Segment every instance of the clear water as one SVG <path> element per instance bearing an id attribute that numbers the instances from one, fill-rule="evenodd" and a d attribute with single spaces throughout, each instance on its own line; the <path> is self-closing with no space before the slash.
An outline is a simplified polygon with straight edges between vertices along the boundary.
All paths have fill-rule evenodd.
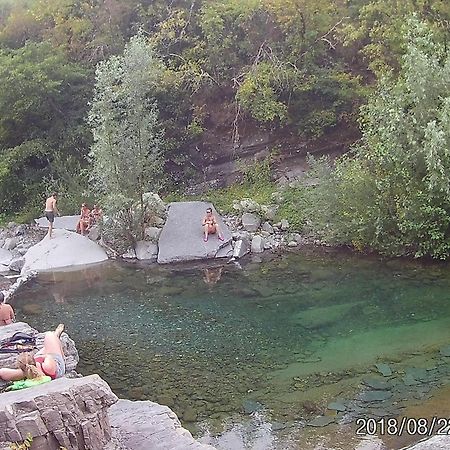
<path id="1" fill-rule="evenodd" d="M 303 423 L 325 412 L 327 403 L 336 399 L 353 400 L 366 388 L 361 383 L 364 378 L 377 377 L 375 363 L 387 362 L 394 372 L 392 379 L 398 388 L 391 402 L 384 402 L 381 407 L 409 407 L 441 395 L 450 382 L 449 359 L 439 354 L 439 349 L 450 344 L 450 267 L 446 265 L 424 265 L 402 261 L 365 258 L 335 252 L 319 255 L 307 252 L 282 256 L 267 261 L 209 267 L 161 267 L 112 264 L 75 273 L 53 275 L 32 284 L 15 299 L 14 304 L 18 318 L 41 330 L 54 328 L 59 322 L 64 322 L 80 353 L 79 371 L 84 374 L 99 373 L 120 397 L 158 401 L 171 407 L 192 431 L 222 448 L 301 448 L 315 448 L 322 437 L 338 433 L 335 426 L 305 431 Z M 431 374 L 421 395 L 417 395 L 417 386 L 404 385 L 402 379 L 410 368 L 427 368 Z M 372 405 L 363 405 L 362 415 L 370 414 Z"/>

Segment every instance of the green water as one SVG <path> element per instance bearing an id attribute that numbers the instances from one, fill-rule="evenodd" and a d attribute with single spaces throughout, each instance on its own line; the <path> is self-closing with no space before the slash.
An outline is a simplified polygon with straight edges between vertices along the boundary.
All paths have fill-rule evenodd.
<path id="1" fill-rule="evenodd" d="M 318 255 L 307 253 L 287 255 L 268 261 L 218 266 L 205 273 L 204 267 L 178 268 L 108 264 L 100 269 L 62 275 L 33 283 L 14 302 L 18 318 L 41 330 L 50 329 L 60 322 L 64 322 L 80 353 L 79 371 L 84 374 L 99 373 L 119 396 L 132 399 L 149 399 L 169 405 L 194 432 L 206 426 L 215 434 L 223 431 L 223 422 L 241 423 L 256 409 L 263 413 L 265 422 L 274 423 L 285 432 L 324 412 L 328 402 L 338 399 L 353 400 L 365 389 L 361 382 L 366 376 L 377 377 L 374 363 L 385 362 L 392 367 L 398 400 L 419 403 L 449 383 L 449 359 L 439 355 L 439 349 L 450 344 L 450 267 L 446 265 L 421 265 L 402 261 L 382 260 L 335 253 Z M 433 376 L 425 383 L 431 388 L 417 396 L 417 386 L 402 386 L 401 378 L 410 367 L 428 369 Z M 370 414 L 370 406 L 363 405 L 362 414 Z"/>

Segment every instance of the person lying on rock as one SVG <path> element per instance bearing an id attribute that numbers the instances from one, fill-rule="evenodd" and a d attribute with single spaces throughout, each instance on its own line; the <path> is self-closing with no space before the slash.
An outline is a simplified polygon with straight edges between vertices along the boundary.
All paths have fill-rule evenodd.
<path id="1" fill-rule="evenodd" d="M 204 241 L 207 242 L 209 234 L 213 234 L 217 233 L 218 235 L 218 239 L 222 241 L 224 240 L 224 239 L 220 231 L 219 226 L 214 215 L 212 213 L 212 208 L 207 208 L 206 213 L 206 215 L 203 220 L 204 237 Z"/>
<path id="2" fill-rule="evenodd" d="M 44 347 L 35 354 L 27 352 L 22 353 L 18 356 L 16 369 L 8 368 L 0 368 L 0 379 L 7 381 L 16 381 L 24 379 L 32 379 L 44 376 L 49 376 L 52 380 L 64 376 L 66 368 L 60 337 L 64 329 L 64 325 L 60 323 L 54 332 L 45 332 L 44 343 Z"/>
<path id="3" fill-rule="evenodd" d="M 4 302 L 4 296 L 3 292 L 0 291 L 0 326 L 8 325 L 15 321 L 15 317 L 14 312 L 12 307 L 8 304 Z"/>
<path id="4" fill-rule="evenodd" d="M 77 225 L 77 233 L 81 233 L 83 236 L 85 233 L 89 228 L 91 221 L 90 213 L 92 212 L 90 210 L 85 203 L 81 204 L 80 218 Z"/>

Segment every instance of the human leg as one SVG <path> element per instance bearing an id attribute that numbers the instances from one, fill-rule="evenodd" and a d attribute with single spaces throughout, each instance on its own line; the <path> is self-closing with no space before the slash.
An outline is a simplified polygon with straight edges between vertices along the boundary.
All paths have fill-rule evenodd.
<path id="1" fill-rule="evenodd" d="M 208 240 L 209 228 L 208 224 L 206 224 L 203 226 L 204 230 L 204 241 L 206 242 Z"/>
<path id="2" fill-rule="evenodd" d="M 63 352 L 61 343 L 60 339 L 60 335 L 63 330 L 63 325 L 59 325 L 57 329 L 53 332 L 46 332 L 44 338 L 44 344 L 42 352 L 43 354 L 54 353 L 59 354 L 63 356 Z M 62 326 L 62 330 L 61 327 Z"/>
<path id="3" fill-rule="evenodd" d="M 1 368 L 0 369 L 0 379 L 4 380 L 5 381 L 16 381 L 21 380 L 25 378 L 25 374 L 24 373 L 21 369 Z"/>

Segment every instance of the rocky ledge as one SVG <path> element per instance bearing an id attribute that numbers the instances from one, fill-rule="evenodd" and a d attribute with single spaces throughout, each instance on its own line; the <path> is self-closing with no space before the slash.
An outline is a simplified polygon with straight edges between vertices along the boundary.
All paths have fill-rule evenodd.
<path id="1" fill-rule="evenodd" d="M 135 402 L 118 399 L 106 382 L 97 375 L 83 377 L 74 372 L 78 361 L 78 353 L 73 342 L 65 332 L 61 337 L 68 372 L 65 377 L 27 389 L 0 394 L 0 450 L 9 450 L 12 443 L 19 443 L 31 436 L 33 450 L 58 450 L 63 447 L 69 450 L 146 450 L 151 448 L 157 450 L 172 449 L 214 450 L 211 446 L 201 444 L 195 440 L 189 432 L 183 428 L 175 413 L 167 407 L 149 401 Z M 42 347 L 44 334 L 36 331 L 23 322 L 0 327 L 0 344 L 19 331 L 35 335 L 38 349 Z M 0 354 L 0 367 L 15 367 L 17 354 Z"/>

